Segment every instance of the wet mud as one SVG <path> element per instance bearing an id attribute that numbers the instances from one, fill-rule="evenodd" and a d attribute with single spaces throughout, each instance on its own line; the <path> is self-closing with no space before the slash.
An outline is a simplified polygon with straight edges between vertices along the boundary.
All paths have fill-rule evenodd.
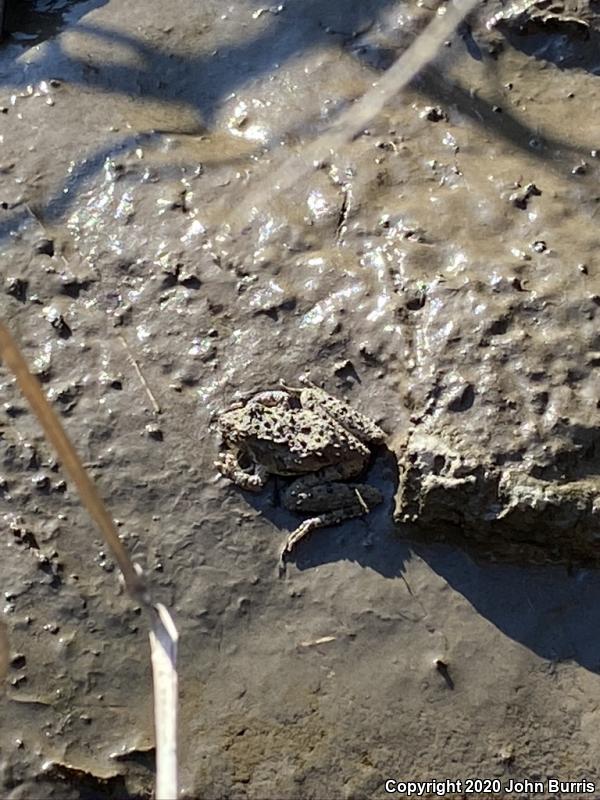
<path id="1" fill-rule="evenodd" d="M 237 227 L 226 222 L 243 197 L 360 96 L 424 26 L 432 13 L 423 5 L 382 0 L 280 3 L 92 2 L 53 4 L 39 0 L 11 12 L 0 54 L 0 308 L 112 509 L 125 542 L 175 616 L 180 632 L 182 791 L 190 798 L 363 798 L 381 796 L 386 779 L 545 777 L 600 782 L 596 707 L 600 701 L 598 628 L 600 279 L 598 253 L 597 27 L 594 3 L 584 10 L 590 27 L 488 21 L 505 6 L 490 1 L 461 28 L 435 63 L 342 151 L 327 154 L 284 194 L 269 193 Z M 3 612 L 11 642 L 9 676 L 0 706 L 0 795 L 11 798 L 151 796 L 153 741 L 147 637 L 140 613 L 121 592 L 113 564 L 5 369 L 0 372 L 0 494 Z M 385 501 L 365 517 L 315 532 L 299 544 L 284 579 L 277 577 L 278 550 L 299 519 L 281 508 L 279 477 L 256 496 L 241 492 L 215 473 L 218 440 L 210 426 L 228 403 L 304 374 L 376 421 L 388 434 L 388 451 L 377 456 L 365 478 L 381 490 Z"/>

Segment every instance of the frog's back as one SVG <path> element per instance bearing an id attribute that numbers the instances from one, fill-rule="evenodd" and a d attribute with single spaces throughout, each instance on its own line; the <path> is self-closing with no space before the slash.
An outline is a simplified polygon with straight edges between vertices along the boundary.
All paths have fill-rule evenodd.
<path id="1" fill-rule="evenodd" d="M 315 410 L 319 409 L 337 422 L 355 437 L 364 443 L 368 442 L 375 444 L 383 442 L 386 437 L 385 432 L 372 420 L 346 403 L 318 388 L 314 387 L 302 391 L 301 397 L 304 408 Z"/>
<path id="2" fill-rule="evenodd" d="M 250 426 L 245 441 L 245 445 L 259 463 L 275 474 L 286 475 L 300 474 L 314 471 L 352 459 L 368 457 L 370 451 L 364 444 L 356 439 L 334 420 L 314 413 L 307 409 L 297 409 L 291 414 L 272 413 L 276 409 L 265 409 L 265 413 L 260 425 Z"/>

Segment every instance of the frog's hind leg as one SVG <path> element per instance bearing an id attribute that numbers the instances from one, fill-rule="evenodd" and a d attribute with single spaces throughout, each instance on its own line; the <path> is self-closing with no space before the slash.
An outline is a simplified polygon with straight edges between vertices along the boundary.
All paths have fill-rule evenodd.
<path id="1" fill-rule="evenodd" d="M 286 562 L 288 554 L 293 550 L 296 544 L 313 530 L 320 527 L 324 527 L 330 524 L 334 524 L 338 521 L 337 516 L 332 512 L 331 512 L 309 519 L 305 521 L 293 531 L 289 534 L 280 553 L 278 565 L 279 575 L 282 576 L 286 573 Z M 333 518 L 330 520 L 326 519 L 329 517 Z"/>
<path id="2" fill-rule="evenodd" d="M 298 542 L 305 538 L 309 533 L 318 528 L 336 525 L 345 519 L 356 517 L 356 510 L 336 511 L 327 512 L 315 517 L 306 520 L 288 535 L 280 554 L 279 565 L 279 574 L 284 575 L 286 568 L 286 562 L 288 554 L 294 549 Z M 366 511 L 369 510 L 367 506 Z"/>
<path id="3" fill-rule="evenodd" d="M 369 512 L 384 499 L 378 489 L 367 484 L 321 483 L 317 476 L 307 476 L 292 483 L 284 495 L 284 505 L 291 511 L 319 511 L 321 507 L 328 509 L 304 521 L 288 535 L 280 554 L 279 571 L 280 576 L 285 573 L 286 559 L 298 543 L 315 529 L 336 525 L 345 520 L 363 516 Z M 321 474 L 329 473 L 336 468 L 329 468 L 329 470 L 323 470 Z"/>
<path id="4" fill-rule="evenodd" d="M 285 383 L 284 379 L 279 379 L 279 385 L 288 393 L 295 395 L 299 397 L 304 390 L 308 387 L 315 389 L 319 388 L 305 375 L 301 375 L 298 380 L 302 385 L 297 387 L 289 385 Z"/>
<path id="5" fill-rule="evenodd" d="M 250 473 L 244 470 L 240 465 L 238 459 L 234 453 L 231 452 L 221 453 L 221 460 L 214 461 L 214 465 L 221 474 L 243 489 L 250 491 L 259 492 L 265 485 L 268 479 L 268 473 L 266 469 L 260 465 L 256 465 L 254 473 Z"/>

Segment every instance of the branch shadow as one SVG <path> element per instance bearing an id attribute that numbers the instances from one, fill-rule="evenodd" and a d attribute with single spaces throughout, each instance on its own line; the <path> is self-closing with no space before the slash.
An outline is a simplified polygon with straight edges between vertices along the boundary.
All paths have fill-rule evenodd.
<path id="1" fill-rule="evenodd" d="M 458 114 L 476 124 L 525 153 L 531 158 L 542 162 L 560 176 L 574 183 L 578 180 L 572 174 L 572 167 L 575 162 L 589 156 L 594 146 L 593 142 L 584 147 L 542 133 L 521 122 L 505 107 L 500 107 L 473 93 L 456 81 L 449 82 L 433 68 L 427 68 L 415 79 L 414 86 L 433 103 L 448 107 L 454 108 Z"/>
<path id="2" fill-rule="evenodd" d="M 171 106 L 183 105 L 194 111 L 198 121 L 197 133 L 203 133 L 213 124 L 220 104 L 243 84 L 268 72 L 307 49 L 336 41 L 337 46 L 348 48 L 360 60 L 372 66 L 373 52 L 360 40 L 363 32 L 394 0 L 338 0 L 325 4 L 317 0 L 290 0 L 282 13 L 270 14 L 272 22 L 253 37 L 222 47 L 215 54 L 183 55 L 137 37 L 95 24 L 78 21 L 83 14 L 104 4 L 107 0 L 88 0 L 84 2 L 57 3 L 53 19 L 46 31 L 49 37 L 43 58 L 28 65 L 28 69 L 0 70 L 0 85 L 15 87 L 52 74 L 66 82 L 78 83 L 101 93 L 111 93 L 157 101 Z M 413 82 L 413 87 L 431 101 L 455 107 L 458 113 L 537 159 L 542 160 L 569 180 L 575 180 L 565 155 L 580 159 L 590 150 L 554 138 L 542 136 L 522 123 L 506 110 L 499 115 L 491 103 L 475 95 L 459 84 L 445 79 L 441 70 L 429 66 Z M 68 177 L 65 183 L 39 212 L 42 218 L 55 222 L 60 220 L 76 200 L 78 189 L 97 174 L 107 159 L 137 144 L 175 131 L 140 131 L 90 153 Z M 137 64 L 98 63 L 64 52 L 60 38 L 50 35 L 68 24 L 72 30 L 126 50 L 136 58 Z M 24 208 L 4 215 L 0 223 L 0 237 L 5 237 L 29 216 Z M 459 36 L 465 51 L 473 57 L 482 57 L 478 44 L 461 29 Z M 303 121 L 304 132 L 332 124 L 328 122 Z M 39 0 L 35 5 L 39 14 L 49 3 Z M 303 131 L 286 132 L 298 137 Z M 5 53 L 5 62 L 15 54 Z"/>
<path id="3" fill-rule="evenodd" d="M 61 63 L 65 74 L 53 76 L 69 81 L 78 82 L 102 92 L 139 96 L 169 104 L 183 103 L 197 111 L 205 126 L 212 124 L 218 104 L 243 84 L 269 72 L 303 52 L 331 42 L 331 28 L 342 28 L 351 39 L 354 30 L 363 30 L 395 0 L 339 0 L 325 4 L 317 0 L 288 0 L 281 13 L 270 13 L 271 24 L 258 31 L 256 35 L 206 52 L 206 44 L 199 55 L 181 54 L 116 30 L 89 23 L 71 24 L 72 31 L 100 39 L 128 50 L 138 58 L 140 66 L 128 64 L 94 64 L 87 58 L 65 53 L 58 37 L 47 43 L 45 58 L 34 67 L 47 73 L 50 66 Z M 108 0 L 91 0 L 92 9 L 103 4 Z M 252 4 L 247 15 L 251 19 Z M 90 11 L 90 2 L 83 7 Z M 68 21 L 73 22 L 72 13 Z"/>

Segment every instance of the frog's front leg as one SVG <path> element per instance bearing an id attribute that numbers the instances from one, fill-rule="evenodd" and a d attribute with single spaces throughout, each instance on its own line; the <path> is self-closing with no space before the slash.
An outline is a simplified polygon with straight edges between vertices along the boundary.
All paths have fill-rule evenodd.
<path id="1" fill-rule="evenodd" d="M 269 474 L 265 467 L 261 465 L 255 465 L 254 472 L 250 473 L 245 470 L 240 466 L 237 455 L 232 452 L 229 451 L 220 453 L 220 460 L 215 461 L 214 465 L 221 474 L 243 489 L 251 491 L 258 492 L 262 490 L 268 480 Z"/>

